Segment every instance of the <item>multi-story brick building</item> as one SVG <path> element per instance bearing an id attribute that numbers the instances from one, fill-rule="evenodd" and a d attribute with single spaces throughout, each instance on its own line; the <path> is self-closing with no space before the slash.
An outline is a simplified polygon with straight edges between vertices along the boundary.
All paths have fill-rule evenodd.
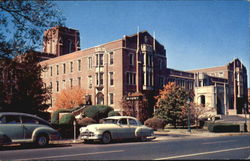
<path id="1" fill-rule="evenodd" d="M 244 109 L 245 103 L 247 107 L 248 94 L 247 87 L 247 72 L 246 68 L 239 59 L 234 59 L 233 61 L 223 66 L 210 68 L 201 69 L 189 71 L 190 72 L 196 73 L 195 81 L 196 83 L 196 87 L 203 88 L 210 86 L 215 89 L 209 91 L 216 93 L 212 95 L 216 96 L 213 101 L 214 107 L 217 107 L 217 113 L 222 114 L 240 114 L 244 113 Z M 202 94 L 204 98 L 207 96 L 201 93 L 200 94 L 196 93 L 197 100 Z"/>
<path id="2" fill-rule="evenodd" d="M 79 51 L 75 51 L 69 54 L 62 55 L 51 59 L 46 60 L 41 62 L 42 65 L 48 65 L 48 71 L 43 74 L 43 79 L 46 84 L 52 86 L 53 95 L 67 86 L 79 86 L 85 89 L 89 95 L 93 104 L 103 104 L 113 106 L 116 110 L 120 109 L 120 100 L 129 93 L 132 93 L 138 91 L 149 91 L 159 89 L 165 84 L 166 78 L 166 53 L 163 45 L 162 45 L 151 36 L 146 30 L 130 36 L 125 36 L 121 39 L 110 42 L 87 49 Z M 52 29 L 60 30 L 60 26 Z M 54 102 L 54 97 L 52 97 L 52 107 Z M 46 42 L 45 44 L 45 49 L 48 49 Z M 52 53 L 56 55 L 61 55 L 57 53 Z M 57 51 L 61 51 L 59 48 Z"/>
<path id="3" fill-rule="evenodd" d="M 241 105 L 247 97 L 245 90 L 247 87 L 246 70 L 239 60 L 237 59 L 225 66 L 220 67 L 203 69 L 190 71 L 181 71 L 167 68 L 167 60 L 165 48 L 153 37 L 146 31 L 140 32 L 130 36 L 124 36 L 123 38 L 83 50 L 79 50 L 79 31 L 58 26 L 46 31 L 44 37 L 44 52 L 54 56 L 51 58 L 47 57 L 47 60 L 41 61 L 40 64 L 48 66 L 48 70 L 43 73 L 43 79 L 46 85 L 52 86 L 53 97 L 52 98 L 52 107 L 55 100 L 54 94 L 59 92 L 68 86 L 79 86 L 85 89 L 90 97 L 92 104 L 103 104 L 111 106 L 120 112 L 121 108 L 120 102 L 124 96 L 134 92 L 153 93 L 162 88 L 162 86 L 168 82 L 175 82 L 186 89 L 194 90 L 196 94 L 195 102 L 200 103 L 210 103 L 210 106 L 217 108 L 217 114 L 231 114 L 242 113 L 242 109 Z"/>

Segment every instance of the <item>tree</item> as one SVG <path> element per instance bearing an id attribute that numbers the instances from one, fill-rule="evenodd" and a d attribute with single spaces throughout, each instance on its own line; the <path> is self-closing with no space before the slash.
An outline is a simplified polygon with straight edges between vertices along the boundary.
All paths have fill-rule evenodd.
<path id="1" fill-rule="evenodd" d="M 155 114 L 155 116 L 166 121 L 166 122 L 172 124 L 176 129 L 177 123 L 181 121 L 180 119 L 182 115 L 182 109 L 185 108 L 186 103 L 189 98 L 192 98 L 192 96 L 189 91 L 186 91 L 182 88 L 178 86 L 173 82 L 169 82 L 171 83 L 166 84 L 162 90 L 160 90 L 159 95 L 156 97 L 157 101 L 155 108 L 156 109 Z"/>
<path id="2" fill-rule="evenodd" d="M 127 95 L 130 97 L 138 97 L 141 99 L 137 100 L 127 100 L 126 97 L 123 98 L 120 103 L 122 107 L 123 111 L 123 115 L 131 116 L 135 117 L 141 121 L 142 122 L 143 122 L 150 117 L 150 115 L 149 117 L 150 112 L 148 104 L 149 104 L 148 100 L 145 95 L 141 93 L 135 93 L 137 92 Z"/>
<path id="3" fill-rule="evenodd" d="M 67 87 L 67 88 L 62 90 L 55 96 L 56 98 L 55 107 L 53 107 L 54 111 L 56 109 L 70 109 L 72 108 L 81 106 L 81 105 L 86 103 L 85 99 L 86 93 L 87 92 L 83 89 L 77 86 L 73 86 L 75 87 Z"/>
<path id="4" fill-rule="evenodd" d="M 51 89 L 46 87 L 42 81 L 41 74 L 46 68 L 37 63 L 39 58 L 36 54 L 32 53 L 24 54 L 13 59 L 0 59 L 0 111 L 6 111 L 23 112 L 27 113 L 36 114 L 40 111 L 43 111 L 50 106 L 45 102 L 50 99 Z"/>
<path id="5" fill-rule="evenodd" d="M 20 54 L 23 54 L 30 50 L 33 50 L 41 46 L 42 43 L 41 38 L 42 33 L 47 29 L 53 27 L 57 25 L 63 25 L 65 19 L 61 15 L 60 11 L 55 9 L 55 4 L 51 2 L 43 0 L 27 1 L 18 0 L 8 1 L 3 0 L 0 4 L 0 58 L 14 57 Z"/>

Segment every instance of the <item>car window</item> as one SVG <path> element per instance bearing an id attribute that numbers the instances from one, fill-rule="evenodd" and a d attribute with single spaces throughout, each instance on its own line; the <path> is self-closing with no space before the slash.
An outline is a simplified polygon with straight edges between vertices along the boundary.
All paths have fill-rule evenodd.
<path id="1" fill-rule="evenodd" d="M 104 122 L 102 123 L 107 124 L 111 124 L 109 123 L 116 124 L 117 122 L 117 120 L 115 119 L 104 119 Z"/>
<path id="2" fill-rule="evenodd" d="M 20 123 L 20 117 L 17 115 L 6 115 L 5 118 L 5 123 L 8 124 L 15 124 Z"/>
<path id="3" fill-rule="evenodd" d="M 40 123 L 39 122 L 39 121 L 31 117 L 27 116 L 22 116 L 22 123 L 36 124 Z"/>
<path id="4" fill-rule="evenodd" d="M 128 123 L 127 124 L 127 119 L 120 119 L 119 122 L 121 125 L 127 125 Z"/>
<path id="5" fill-rule="evenodd" d="M 2 116 L 0 119 L 0 124 L 2 124 L 6 123 L 6 120 L 5 116 Z"/>
<path id="6" fill-rule="evenodd" d="M 129 124 L 131 125 L 138 126 L 137 122 L 135 122 L 137 121 L 133 119 L 129 119 Z"/>

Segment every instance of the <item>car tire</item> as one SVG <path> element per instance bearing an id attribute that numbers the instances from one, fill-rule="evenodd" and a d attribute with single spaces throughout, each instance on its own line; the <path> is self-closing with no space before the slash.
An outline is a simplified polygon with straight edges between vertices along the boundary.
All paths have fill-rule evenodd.
<path id="1" fill-rule="evenodd" d="M 35 142 L 37 146 L 42 147 L 47 146 L 49 142 L 49 139 L 47 135 L 43 134 L 42 135 L 38 135 L 36 139 L 36 142 Z"/>
<path id="2" fill-rule="evenodd" d="M 111 134 L 108 132 L 104 132 L 102 136 L 102 141 L 101 139 L 102 143 L 107 144 L 111 142 L 112 141 Z"/>

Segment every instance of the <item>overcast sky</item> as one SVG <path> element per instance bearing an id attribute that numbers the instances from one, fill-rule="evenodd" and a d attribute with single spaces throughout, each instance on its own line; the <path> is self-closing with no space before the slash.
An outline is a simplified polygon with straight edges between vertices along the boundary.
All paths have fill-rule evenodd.
<path id="1" fill-rule="evenodd" d="M 156 39 L 165 46 L 167 54 L 167 67 L 179 70 L 188 70 L 226 65 L 235 58 L 239 58 L 247 68 L 248 72 L 248 88 L 250 83 L 249 79 L 250 75 L 249 68 L 250 57 L 249 50 L 249 2 L 245 1 L 203 1 L 199 0 L 187 1 L 120 1 L 107 1 L 55 1 L 58 7 L 66 18 L 66 26 L 80 31 L 81 43 L 81 49 L 84 49 L 122 38 L 125 35 L 131 35 L 136 33 L 138 25 L 140 30 L 147 30 L 152 36 L 155 31 Z"/>

